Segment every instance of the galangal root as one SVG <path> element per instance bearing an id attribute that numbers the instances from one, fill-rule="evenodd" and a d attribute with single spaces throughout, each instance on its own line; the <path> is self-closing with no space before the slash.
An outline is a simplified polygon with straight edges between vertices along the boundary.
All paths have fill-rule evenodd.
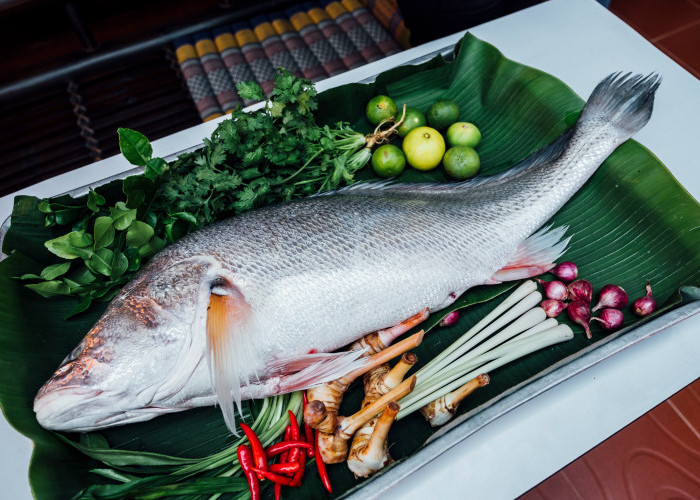
<path id="1" fill-rule="evenodd" d="M 365 350 L 365 356 L 370 356 L 371 360 L 365 366 L 346 375 L 334 381 L 307 390 L 308 403 L 304 413 L 305 422 L 312 428 L 325 433 L 334 433 L 338 422 L 338 410 L 345 392 L 353 381 L 363 374 L 419 345 L 422 340 L 424 332 L 420 331 L 412 336 L 390 347 L 392 341 L 427 318 L 429 313 L 428 308 L 422 311 L 394 327 L 370 333 L 351 345 L 350 350 Z"/>
<path id="2" fill-rule="evenodd" d="M 388 451 L 387 437 L 389 430 L 400 407 L 392 400 L 379 417 L 374 417 L 367 422 L 355 433 L 347 460 L 348 466 L 356 477 L 366 477 L 380 470 L 392 461 Z M 364 379 L 365 397 L 361 407 L 367 407 L 399 385 L 408 371 L 417 362 L 417 357 L 411 353 L 405 353 L 395 367 L 391 370 L 388 364 L 384 364 L 365 374 Z"/>
<path id="3" fill-rule="evenodd" d="M 454 391 L 439 398 L 423 407 L 419 410 L 430 424 L 431 426 L 435 427 L 443 425 L 453 418 L 461 401 L 477 389 L 486 385 L 491 381 L 487 374 L 481 374 Z"/>
<path id="4" fill-rule="evenodd" d="M 338 415 L 336 429 L 332 433 L 318 432 L 318 449 L 320 457 L 325 463 L 338 463 L 344 461 L 348 455 L 348 442 L 360 427 L 382 411 L 388 403 L 397 401 L 409 394 L 415 388 L 416 377 L 412 376 L 384 395 L 371 404 L 363 408 L 353 415 L 345 417 Z"/>

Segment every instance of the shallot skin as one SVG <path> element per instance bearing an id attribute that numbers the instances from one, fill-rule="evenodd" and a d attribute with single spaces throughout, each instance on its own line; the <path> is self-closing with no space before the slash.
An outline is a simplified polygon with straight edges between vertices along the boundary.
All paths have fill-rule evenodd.
<path id="1" fill-rule="evenodd" d="M 609 308 L 620 309 L 626 306 L 629 301 L 628 295 L 622 287 L 612 284 L 608 284 L 603 287 L 599 293 L 599 303 L 591 310 L 594 311 L 604 308 Z"/>
<path id="2" fill-rule="evenodd" d="M 545 299 L 541 304 L 541 306 L 544 310 L 548 318 L 552 318 L 556 317 L 565 309 L 566 309 L 568 304 L 562 301 L 553 299 Z"/>
<path id="3" fill-rule="evenodd" d="M 657 310 L 657 303 L 654 298 L 652 293 L 651 286 L 648 281 L 646 287 L 647 292 L 646 296 L 640 298 L 635 301 L 632 306 L 635 314 L 643 317 L 648 315 Z"/>
<path id="4" fill-rule="evenodd" d="M 623 325 L 624 320 L 624 316 L 621 310 L 611 308 L 607 308 L 602 310 L 598 317 L 591 318 L 601 323 L 604 329 L 610 331 L 615 330 L 619 328 Z"/>
<path id="5" fill-rule="evenodd" d="M 576 279 L 578 275 L 578 268 L 574 263 L 570 261 L 566 261 L 559 264 L 549 271 L 562 281 L 565 282 L 570 282 Z"/>
<path id="6" fill-rule="evenodd" d="M 590 328 L 590 320 L 591 316 L 589 304 L 579 300 L 575 300 L 568 305 L 567 310 L 567 314 L 570 320 L 582 326 L 585 330 L 587 339 L 592 339 L 592 334 Z"/>
<path id="7" fill-rule="evenodd" d="M 543 286 L 546 297 L 550 299 L 561 301 L 567 299 L 569 294 L 567 287 L 563 282 L 556 280 L 549 282 L 547 282 L 537 279 L 538 283 Z"/>
<path id="8" fill-rule="evenodd" d="M 460 316 L 459 312 L 456 310 L 449 313 L 439 322 L 439 326 L 444 327 L 448 327 L 454 325 L 458 321 Z"/>
<path id="9" fill-rule="evenodd" d="M 579 279 L 569 284 L 567 287 L 569 294 L 570 299 L 573 301 L 580 301 L 584 302 L 589 305 L 590 305 L 592 298 L 592 286 L 590 282 L 586 280 Z"/>

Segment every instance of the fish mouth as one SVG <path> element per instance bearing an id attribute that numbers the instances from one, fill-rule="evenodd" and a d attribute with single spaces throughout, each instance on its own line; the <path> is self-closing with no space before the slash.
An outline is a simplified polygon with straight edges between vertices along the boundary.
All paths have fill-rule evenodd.
<path id="1" fill-rule="evenodd" d="M 126 399 L 97 389 L 75 386 L 67 386 L 47 392 L 40 392 L 35 399 L 33 408 L 38 422 L 44 428 L 57 431 L 72 432 L 88 432 L 108 427 L 147 420 L 161 414 L 181 410 L 176 408 L 150 406 L 138 408 L 124 408 L 123 403 Z"/>

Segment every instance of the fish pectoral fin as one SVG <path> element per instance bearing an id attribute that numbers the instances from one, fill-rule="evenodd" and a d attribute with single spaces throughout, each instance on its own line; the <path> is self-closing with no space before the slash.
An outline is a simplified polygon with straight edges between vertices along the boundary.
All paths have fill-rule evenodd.
<path id="1" fill-rule="evenodd" d="M 529 236 L 518 248 L 513 258 L 506 265 L 491 276 L 484 284 L 491 284 L 528 278 L 545 273 L 555 266 L 555 262 L 566 250 L 570 237 L 563 238 L 568 227 L 560 227 L 553 229 L 548 226 Z"/>
<path id="2" fill-rule="evenodd" d="M 255 360 L 252 343 L 243 330 L 251 312 L 250 308 L 242 294 L 235 285 L 227 283 L 226 286 L 213 288 L 209 300 L 206 325 L 208 362 L 213 384 L 213 388 L 221 407 L 224 418 L 230 430 L 236 435 L 234 405 L 241 411 L 241 394 L 242 378 L 250 375 L 249 371 L 251 360 Z"/>
<path id="3" fill-rule="evenodd" d="M 333 381 L 362 366 L 366 363 L 366 358 L 362 358 L 364 350 L 335 353 L 317 353 L 295 356 L 278 357 L 270 361 L 266 366 L 266 372 L 281 375 L 281 393 L 305 389 L 323 383 Z"/>

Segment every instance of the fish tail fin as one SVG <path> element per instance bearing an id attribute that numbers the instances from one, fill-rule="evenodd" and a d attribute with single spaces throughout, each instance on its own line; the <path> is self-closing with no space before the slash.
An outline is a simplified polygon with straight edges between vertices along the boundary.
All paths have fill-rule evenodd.
<path id="1" fill-rule="evenodd" d="M 610 75 L 602 80 L 594 89 L 583 110 L 579 123 L 608 123 L 619 129 L 624 131 L 631 136 L 644 127 L 651 117 L 655 93 L 661 82 L 661 77 L 655 73 L 644 75 L 617 72 Z"/>
<path id="2" fill-rule="evenodd" d="M 241 327 L 245 324 L 251 311 L 240 291 L 234 285 L 230 284 L 225 289 L 225 294 L 211 293 L 209 300 L 206 325 L 208 361 L 214 390 L 221 408 L 223 416 L 228 428 L 234 435 L 238 435 L 236 429 L 234 404 L 241 415 L 241 388 L 242 382 L 249 374 L 245 368 L 250 366 L 250 360 L 255 359 L 253 347 Z"/>

